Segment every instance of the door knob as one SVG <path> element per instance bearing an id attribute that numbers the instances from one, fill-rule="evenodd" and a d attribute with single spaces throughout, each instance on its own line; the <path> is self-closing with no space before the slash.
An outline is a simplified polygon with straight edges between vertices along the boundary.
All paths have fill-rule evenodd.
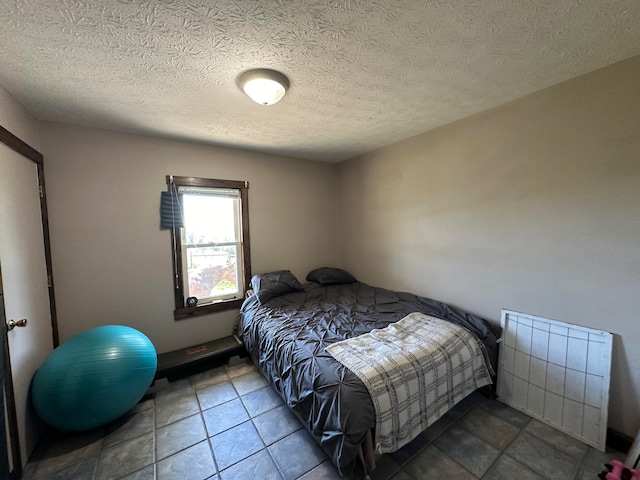
<path id="1" fill-rule="evenodd" d="M 11 319 L 7 323 L 8 331 L 12 330 L 16 327 L 26 327 L 27 325 L 27 319 L 23 319 L 16 321 L 15 321 Z"/>

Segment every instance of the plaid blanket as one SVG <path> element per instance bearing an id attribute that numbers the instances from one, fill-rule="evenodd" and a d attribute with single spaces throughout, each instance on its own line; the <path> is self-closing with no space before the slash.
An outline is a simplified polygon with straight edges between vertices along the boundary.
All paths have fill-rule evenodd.
<path id="1" fill-rule="evenodd" d="M 489 364 L 486 359 L 486 352 L 479 340 L 467 330 L 450 322 L 416 312 L 409 315 L 383 329 L 377 330 L 327 346 L 325 350 L 338 361 L 354 372 L 363 382 L 371 395 L 376 414 L 375 448 L 378 453 L 390 453 L 407 444 L 461 400 L 478 388 L 492 383 Z"/>

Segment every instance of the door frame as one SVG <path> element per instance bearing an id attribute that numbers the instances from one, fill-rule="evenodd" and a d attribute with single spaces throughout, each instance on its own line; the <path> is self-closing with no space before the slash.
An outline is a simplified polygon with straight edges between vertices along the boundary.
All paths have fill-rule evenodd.
<path id="1" fill-rule="evenodd" d="M 53 347 L 58 347 L 59 339 L 52 268 L 51 251 L 44 171 L 44 159 L 42 154 L 5 128 L 0 125 L 0 142 L 4 144 L 22 156 L 36 164 L 39 184 L 41 218 L 43 230 L 44 248 L 48 285 L 49 300 L 51 319 Z M 6 319 L 3 319 L 1 327 L 4 347 L 3 351 L 4 359 L 2 363 L 5 387 L 6 411 L 8 422 L 7 428 L 12 456 L 11 460 L 14 468 L 10 478 L 20 478 L 22 474 L 22 463 L 18 435 L 18 426 L 12 378 L 11 374 L 10 355 L 7 339 L 7 331 Z M 0 411 L 0 423 L 4 423 L 4 411 Z M 0 455 L 5 455 L 5 452 L 0 452 Z"/>
<path id="2" fill-rule="evenodd" d="M 4 368 L 8 362 L 7 333 L 6 322 L 4 310 L 4 299 L 0 277 L 0 328 L 0 374 L 0 413 L 2 416 L 0 419 L 0 474 L 4 475 L 8 475 L 10 479 L 13 478 L 10 469 L 10 461 L 15 466 L 15 457 L 20 457 L 19 442 L 12 442 L 11 449 L 12 454 L 9 460 L 7 438 L 17 438 L 17 417 L 15 409 L 15 404 L 12 404 L 9 399 L 14 400 L 12 384 L 11 369 Z M 18 449 L 17 454 L 13 454 L 16 445 Z"/>

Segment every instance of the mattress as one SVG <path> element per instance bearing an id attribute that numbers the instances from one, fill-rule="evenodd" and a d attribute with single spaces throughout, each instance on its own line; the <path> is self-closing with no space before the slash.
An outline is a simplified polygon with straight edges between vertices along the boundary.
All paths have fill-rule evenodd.
<path id="1" fill-rule="evenodd" d="M 330 457 L 342 476 L 348 479 L 362 477 L 363 467 L 360 455 L 360 447 L 369 432 L 375 427 L 376 415 L 368 390 L 359 378 L 324 350 L 328 345 L 378 329 L 383 328 L 413 312 L 419 312 L 452 322 L 465 328 L 477 336 L 487 349 L 495 349 L 500 328 L 481 318 L 438 301 L 405 292 L 397 292 L 359 282 L 325 286 L 312 282 L 302 286 L 301 290 L 280 295 L 261 304 L 254 294 L 245 300 L 240 313 L 238 332 L 252 359 L 298 418 Z"/>

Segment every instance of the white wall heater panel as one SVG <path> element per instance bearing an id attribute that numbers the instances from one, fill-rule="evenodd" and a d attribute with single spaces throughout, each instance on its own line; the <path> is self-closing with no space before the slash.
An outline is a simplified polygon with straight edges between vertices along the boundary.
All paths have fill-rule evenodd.
<path id="1" fill-rule="evenodd" d="M 497 391 L 499 400 L 604 452 L 606 437 L 612 344 L 612 335 L 606 332 L 503 309 L 501 319 L 503 334 L 499 363 Z"/>

